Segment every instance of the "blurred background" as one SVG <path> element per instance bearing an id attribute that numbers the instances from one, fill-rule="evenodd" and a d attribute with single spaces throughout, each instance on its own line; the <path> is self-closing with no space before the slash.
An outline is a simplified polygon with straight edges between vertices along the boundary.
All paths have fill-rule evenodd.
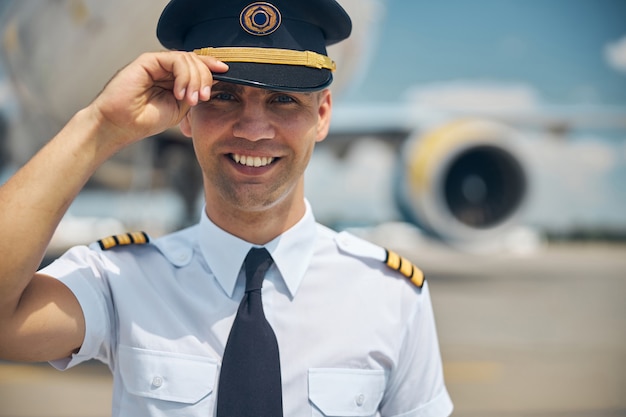
<path id="1" fill-rule="evenodd" d="M 317 147 L 306 177 L 306 191 L 319 221 L 337 229 L 346 229 L 404 254 L 425 270 L 435 305 L 447 383 L 459 416 L 626 416 L 626 141 L 626 3 L 622 0 L 489 0 L 428 2 L 420 0 L 340 0 L 355 21 L 352 39 L 329 49 L 339 68 L 335 76 L 333 125 L 329 138 Z M 167 0 L 120 1 L 74 0 L 0 1 L 0 183 L 4 181 L 63 126 L 72 114 L 89 102 L 116 71 L 143 51 L 161 49 L 154 34 L 157 19 Z M 155 237 L 196 222 L 202 207 L 199 176 L 189 142 L 174 129 L 123 151 L 100 169 L 69 210 L 50 246 L 46 263 L 74 244 L 85 244 L 111 234 L 140 228 Z M 61 374 L 46 366 L 0 362 L 0 416 L 105 416 L 110 414 L 110 376 L 103 366 L 93 362 Z"/>

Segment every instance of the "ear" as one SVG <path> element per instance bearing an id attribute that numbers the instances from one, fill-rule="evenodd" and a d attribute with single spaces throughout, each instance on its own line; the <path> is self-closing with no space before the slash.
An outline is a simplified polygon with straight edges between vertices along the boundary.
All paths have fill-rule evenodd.
<path id="1" fill-rule="evenodd" d="M 191 109 L 190 109 L 179 123 L 179 127 L 184 136 L 191 138 L 192 137 L 191 120 Z"/>
<path id="2" fill-rule="evenodd" d="M 319 142 L 323 141 L 327 136 L 329 131 L 331 118 L 332 108 L 332 95 L 330 89 L 326 89 L 321 92 L 320 93 L 318 113 L 319 120 L 318 118 L 317 136 L 316 141 Z"/>

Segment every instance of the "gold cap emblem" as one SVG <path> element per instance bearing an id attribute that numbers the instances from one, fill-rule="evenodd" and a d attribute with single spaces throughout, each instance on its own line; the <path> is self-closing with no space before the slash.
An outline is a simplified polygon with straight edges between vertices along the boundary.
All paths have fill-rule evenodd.
<path id="1" fill-rule="evenodd" d="M 265 2 L 256 2 L 249 5 L 243 9 L 240 15 L 240 24 L 245 31 L 253 35 L 260 36 L 268 35 L 277 30 L 281 23 L 281 15 L 278 9 L 272 4 Z"/>

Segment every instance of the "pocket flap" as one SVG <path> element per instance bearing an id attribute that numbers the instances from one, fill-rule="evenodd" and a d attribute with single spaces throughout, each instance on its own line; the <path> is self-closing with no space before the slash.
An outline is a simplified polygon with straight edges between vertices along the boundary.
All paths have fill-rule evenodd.
<path id="1" fill-rule="evenodd" d="M 138 396 L 190 404 L 194 404 L 212 392 L 215 384 L 217 369 L 217 362 L 213 359 L 208 357 L 150 350 L 120 345 L 119 350 L 119 363 L 121 376 L 128 392 Z"/>
<path id="2" fill-rule="evenodd" d="M 317 368 L 309 370 L 309 400 L 326 416 L 370 416 L 375 414 L 384 393 L 385 381 L 385 375 L 383 370 L 358 369 Z"/>

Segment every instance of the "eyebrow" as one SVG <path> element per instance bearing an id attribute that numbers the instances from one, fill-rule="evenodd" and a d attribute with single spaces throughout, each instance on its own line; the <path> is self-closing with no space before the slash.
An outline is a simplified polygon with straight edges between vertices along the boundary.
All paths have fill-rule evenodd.
<path id="1" fill-rule="evenodd" d="M 243 86 L 233 83 L 219 81 L 213 85 L 212 90 L 217 91 L 226 91 L 236 93 L 241 93 L 243 90 Z"/>
<path id="2" fill-rule="evenodd" d="M 239 94 L 243 92 L 244 86 L 239 84 L 223 81 L 217 81 L 212 88 L 213 91 L 221 91 L 234 93 Z M 253 88 L 257 88 L 264 91 L 267 94 L 281 93 L 290 94 L 299 94 L 310 97 L 314 94 L 310 92 L 286 92 L 279 90 L 266 89 L 258 87 L 250 87 Z"/>

